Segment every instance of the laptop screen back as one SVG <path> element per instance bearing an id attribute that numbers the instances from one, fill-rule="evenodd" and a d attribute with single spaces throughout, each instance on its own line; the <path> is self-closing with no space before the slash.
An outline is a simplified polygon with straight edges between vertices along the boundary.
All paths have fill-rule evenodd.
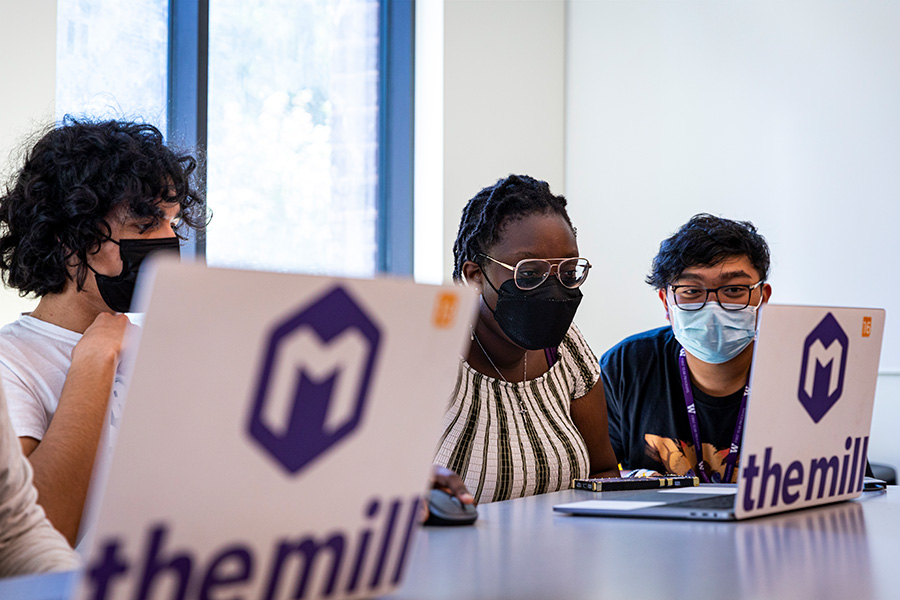
<path id="1" fill-rule="evenodd" d="M 99 502 L 80 592 L 83 597 L 229 597 L 354 598 L 385 594 L 399 585 L 406 564 L 444 408 L 455 379 L 458 359 L 474 311 L 474 294 L 461 287 L 420 285 L 398 280 L 338 280 L 333 278 L 214 269 L 160 260 L 143 273 L 139 290 L 147 310 L 115 450 L 107 469 L 101 467 L 92 502 Z"/>
<path id="2" fill-rule="evenodd" d="M 777 305 L 769 304 L 761 309 L 750 383 L 750 397 L 741 453 L 736 513 L 739 519 L 856 497 L 861 494 L 885 317 L 883 309 L 838 308 Z"/>

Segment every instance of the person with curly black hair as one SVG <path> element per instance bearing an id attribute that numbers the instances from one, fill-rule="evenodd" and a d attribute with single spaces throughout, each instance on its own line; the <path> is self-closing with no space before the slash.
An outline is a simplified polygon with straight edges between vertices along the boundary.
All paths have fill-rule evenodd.
<path id="1" fill-rule="evenodd" d="M 611 443 L 624 469 L 645 469 L 666 473 L 697 476 L 704 482 L 736 482 L 740 443 L 758 308 L 769 300 L 772 290 L 767 282 L 771 258 L 766 241 L 751 222 L 735 221 L 707 214 L 697 214 L 661 244 L 646 282 L 656 289 L 670 325 L 628 337 L 605 353 L 600 362 L 607 403 Z"/>
<path id="2" fill-rule="evenodd" d="M 454 249 L 454 280 L 476 287 L 482 297 L 466 355 L 460 360 L 457 383 L 446 412 L 435 464 L 460 474 L 472 495 L 463 501 L 492 502 L 569 488 L 573 478 L 619 475 L 608 434 L 606 408 L 597 360 L 572 320 L 583 295 L 580 290 L 591 264 L 579 255 L 575 231 L 567 213 L 565 197 L 552 194 L 547 183 L 524 175 L 512 175 L 478 192 L 464 208 Z"/>
<path id="3" fill-rule="evenodd" d="M 83 507 L 98 444 L 108 409 L 114 424 L 120 409 L 114 399 L 120 395 L 124 381 L 118 372 L 128 312 L 140 262 L 152 251 L 179 251 L 181 230 L 204 227 L 204 202 L 191 181 L 197 160 L 166 147 L 161 132 L 151 125 L 124 121 L 87 122 L 68 118 L 38 139 L 0 198 L 0 267 L 5 285 L 40 298 L 36 309 L 0 330 L 0 372 L 13 426 L 32 467 L 40 502 L 54 526 L 74 545 L 78 537 Z"/>

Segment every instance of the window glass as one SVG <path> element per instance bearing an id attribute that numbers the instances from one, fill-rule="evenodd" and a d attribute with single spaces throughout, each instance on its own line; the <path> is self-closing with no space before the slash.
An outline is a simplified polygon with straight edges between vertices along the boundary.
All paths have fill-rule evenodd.
<path id="1" fill-rule="evenodd" d="M 210 13 L 207 196 L 212 216 L 206 239 L 207 261 L 213 265 L 286 271 L 365 276 L 376 270 L 376 218 L 378 102 L 378 0 L 210 0 Z"/>
<path id="2" fill-rule="evenodd" d="M 151 123 L 166 132 L 168 21 L 168 0 L 57 0 L 57 30 L 56 113 L 58 119 L 67 114 L 97 118 L 124 118 Z"/>

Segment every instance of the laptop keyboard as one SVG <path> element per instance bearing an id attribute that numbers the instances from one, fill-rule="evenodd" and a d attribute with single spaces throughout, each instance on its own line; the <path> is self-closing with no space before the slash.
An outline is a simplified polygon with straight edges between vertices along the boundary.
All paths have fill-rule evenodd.
<path id="1" fill-rule="evenodd" d="M 686 500 L 682 502 L 672 503 L 680 507 L 695 508 L 729 509 L 734 507 L 736 497 L 732 494 L 726 494 L 724 495 L 717 495 L 704 498 Z"/>

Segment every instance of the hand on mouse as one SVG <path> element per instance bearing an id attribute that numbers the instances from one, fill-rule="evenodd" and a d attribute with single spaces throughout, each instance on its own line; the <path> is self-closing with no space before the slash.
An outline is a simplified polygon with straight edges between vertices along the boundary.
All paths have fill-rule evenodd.
<path id="1" fill-rule="evenodd" d="M 461 478 L 454 472 L 444 467 L 434 465 L 433 469 L 432 478 L 433 487 L 436 488 L 444 489 L 459 499 L 462 504 L 475 504 L 474 497 L 470 494 Z"/>
<path id="2" fill-rule="evenodd" d="M 432 487 L 444 490 L 458 498 L 461 503 L 474 505 L 474 497 L 470 494 L 461 478 L 454 471 L 434 464 L 432 472 Z M 420 521 L 425 522 L 429 516 L 428 501 L 423 499 Z"/>

